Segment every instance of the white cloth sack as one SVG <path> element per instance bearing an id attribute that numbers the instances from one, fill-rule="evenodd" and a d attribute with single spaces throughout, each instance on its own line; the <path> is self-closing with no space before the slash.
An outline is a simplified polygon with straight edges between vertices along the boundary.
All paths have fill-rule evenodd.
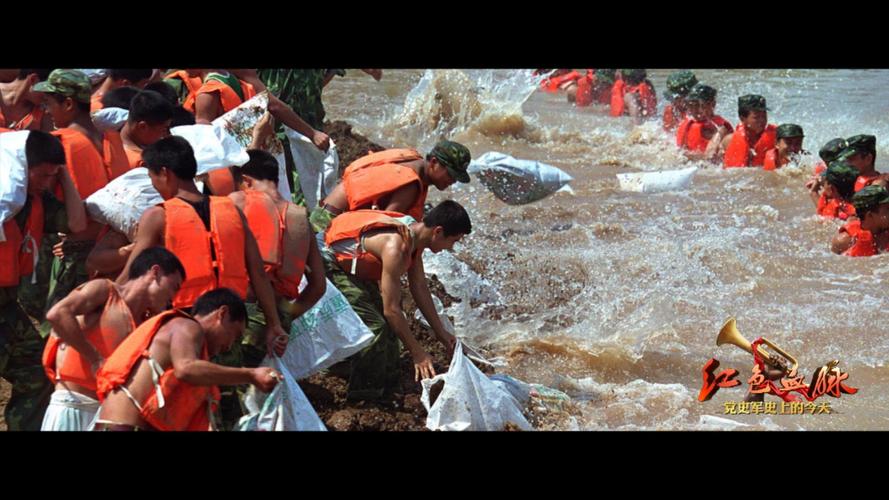
<path id="1" fill-rule="evenodd" d="M 684 169 L 653 172 L 643 172 L 616 174 L 619 181 L 620 189 L 624 191 L 651 193 L 683 190 L 688 188 L 697 170 L 696 166 Z"/>
<path id="2" fill-rule="evenodd" d="M 211 171 L 232 166 L 241 166 L 250 160 L 245 148 L 232 136 L 221 127 L 214 125 L 200 124 L 175 127 L 170 130 L 171 134 L 182 137 L 187 140 L 194 150 L 197 166 L 197 175 L 201 175 Z"/>
<path id="3" fill-rule="evenodd" d="M 27 192 L 28 170 L 25 146 L 29 131 L 14 131 L 0 134 L 0 226 L 13 217 L 22 209 L 27 200 Z M 5 241 L 5 237 L 0 233 L 0 241 Z"/>
<path id="4" fill-rule="evenodd" d="M 256 124 L 268 110 L 268 91 L 263 91 L 229 111 L 214 120 L 212 124 L 230 135 L 245 149 L 249 147 L 253 139 L 253 130 Z M 262 148 L 274 156 L 278 162 L 279 168 L 279 177 L 278 190 L 285 199 L 291 199 L 291 193 L 287 178 L 283 147 L 280 141 L 274 139 Z"/>
<path id="5" fill-rule="evenodd" d="M 301 379 L 348 358 L 370 344 L 374 337 L 372 333 L 353 310 L 345 297 L 330 280 L 326 280 L 326 292 L 314 306 L 292 322 L 290 329 L 290 340 L 286 350 L 281 359 L 294 378 Z M 307 282 L 304 276 L 300 290 L 306 286 Z"/>
<path id="6" fill-rule="evenodd" d="M 317 207 L 319 201 L 324 199 L 334 188 L 338 181 L 339 159 L 335 143 L 331 139 L 328 152 L 322 151 L 315 146 L 311 139 L 285 126 L 283 127 L 288 138 L 295 167 L 299 176 L 300 188 L 306 200 L 306 207 Z"/>
<path id="7" fill-rule="evenodd" d="M 91 113 L 91 119 L 95 127 L 103 132 L 108 130 L 117 131 L 121 130 L 128 119 L 129 111 L 126 109 L 114 107 L 108 107 Z"/>
<path id="8" fill-rule="evenodd" d="M 556 167 L 536 161 L 517 159 L 505 154 L 497 152 L 488 152 L 474 160 L 469 165 L 468 172 L 475 175 L 485 187 L 493 193 L 500 200 L 511 205 L 521 205 L 535 202 L 563 189 L 573 193 L 568 185 L 573 179 L 570 175 Z"/>
<path id="9" fill-rule="evenodd" d="M 422 391 L 421 401 L 428 412 L 426 427 L 431 430 L 460 431 L 496 431 L 503 430 L 507 423 L 511 423 L 523 430 L 534 430 L 522 414 L 522 408 L 516 398 L 493 382 L 467 359 L 462 353 L 462 344 L 458 338 L 452 361 L 448 372 L 422 381 Z M 434 404 L 430 402 L 430 389 L 443 380 L 444 386 Z"/>
<path id="10" fill-rule="evenodd" d="M 279 359 L 266 357 L 262 365 L 271 367 L 277 370 L 283 378 L 270 393 L 266 394 L 251 386 L 243 400 L 249 413 L 239 420 L 238 427 L 239 431 L 323 431 L 327 430 L 293 376 Z"/>
<path id="11" fill-rule="evenodd" d="M 92 219 L 103 224 L 108 224 L 114 229 L 126 235 L 130 241 L 134 241 L 137 224 L 145 210 L 164 201 L 152 184 L 146 168 L 139 167 L 129 171 L 113 180 L 104 187 L 91 195 L 85 200 L 85 208 Z"/>

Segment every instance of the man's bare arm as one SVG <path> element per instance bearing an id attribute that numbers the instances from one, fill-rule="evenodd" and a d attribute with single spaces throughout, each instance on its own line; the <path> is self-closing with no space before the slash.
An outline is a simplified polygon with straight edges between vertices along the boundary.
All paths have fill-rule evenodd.
<path id="1" fill-rule="evenodd" d="M 150 207 L 141 217 L 139 223 L 139 228 L 134 246 L 125 266 L 116 280 L 117 284 L 122 284 L 126 282 L 128 278 L 129 269 L 134 259 L 145 249 L 154 246 L 163 245 L 163 233 L 165 221 L 165 213 L 163 207 Z"/>
<path id="2" fill-rule="evenodd" d="M 433 302 L 427 283 L 421 254 L 408 271 L 409 287 L 412 296 L 418 308 L 426 319 L 439 341 L 451 352 L 456 344 L 456 339 L 453 334 L 445 329 L 443 324 Z"/>
<path id="3" fill-rule="evenodd" d="M 61 340 L 79 352 L 90 364 L 96 364 L 101 360 L 101 356 L 93 345 L 88 342 L 76 318 L 79 315 L 84 315 L 94 312 L 103 307 L 107 300 L 110 292 L 111 284 L 105 280 L 91 280 L 80 288 L 76 289 L 50 309 L 46 316 L 47 321 L 52 325 L 53 331 Z"/>

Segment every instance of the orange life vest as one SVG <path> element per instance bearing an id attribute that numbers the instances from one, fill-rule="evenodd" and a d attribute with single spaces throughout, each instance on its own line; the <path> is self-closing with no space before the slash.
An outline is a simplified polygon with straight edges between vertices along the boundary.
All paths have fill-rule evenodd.
<path id="1" fill-rule="evenodd" d="M 853 245 L 843 253 L 843 255 L 857 257 L 863 257 L 876 255 L 881 252 L 877 247 L 873 234 L 869 231 L 862 229 L 860 220 L 856 220 L 847 223 L 838 230 L 841 232 L 845 232 L 853 238 Z M 887 250 L 885 247 L 883 251 Z"/>
<path id="2" fill-rule="evenodd" d="M 851 216 L 855 216 L 856 214 L 854 207 L 852 204 L 837 198 L 828 198 L 826 193 L 822 193 L 818 201 L 817 210 L 817 214 L 825 217 L 838 218 L 842 220 L 846 220 Z"/>
<path id="3" fill-rule="evenodd" d="M 870 185 L 880 177 L 881 173 L 876 172 L 868 175 L 862 175 L 858 176 L 854 185 L 854 192 L 857 192 Z"/>
<path id="4" fill-rule="evenodd" d="M 217 386 L 197 386 L 180 381 L 175 377 L 173 368 L 169 367 L 159 377 L 158 383 L 162 399 L 158 397 L 158 390 L 151 390 L 141 405 L 140 414 L 145 421 L 154 428 L 161 431 L 208 431 L 210 423 L 210 409 L 221 397 Z M 97 396 L 102 403 L 114 389 L 120 386 L 125 386 L 133 371 L 143 358 L 149 359 L 149 349 L 154 338 L 161 327 L 169 321 L 176 318 L 192 318 L 179 310 L 170 310 L 155 316 L 144 322 L 119 345 L 97 374 Z M 200 360 L 209 361 L 206 339 L 202 347 Z"/>
<path id="5" fill-rule="evenodd" d="M 103 310 L 99 319 L 95 325 L 84 332 L 86 339 L 98 352 L 102 358 L 106 359 L 111 356 L 117 346 L 136 328 L 136 324 L 128 307 L 114 285 L 107 279 L 110 285 L 110 291 Z M 65 356 L 60 366 L 56 365 L 58 350 L 63 342 L 57 335 L 51 335 L 47 340 L 42 359 L 45 372 L 52 382 L 63 381 L 73 382 L 94 391 L 97 387 L 91 366 L 78 351 L 68 346 Z M 77 288 L 82 288 L 85 284 Z"/>
<path id="6" fill-rule="evenodd" d="M 541 88 L 547 92 L 554 93 L 561 89 L 563 85 L 569 82 L 577 80 L 583 76 L 583 75 L 575 70 L 572 70 L 571 72 L 558 76 L 546 79 L 541 82 Z"/>
<path id="7" fill-rule="evenodd" d="M 678 127 L 676 137 L 677 146 L 681 148 L 693 151 L 704 152 L 711 138 L 707 139 L 703 134 L 705 127 L 710 122 L 700 122 L 696 121 L 690 117 L 686 117 Z M 720 116 L 714 115 L 711 121 L 721 128 L 723 126 L 732 129 L 731 124 Z"/>
<path id="8" fill-rule="evenodd" d="M 110 131 L 105 131 L 103 144 L 104 150 L 103 158 L 109 182 L 114 179 L 127 172 L 132 168 L 129 156 L 126 151 L 119 131 Z"/>
<path id="9" fill-rule="evenodd" d="M 310 241 L 306 237 L 308 225 L 300 220 L 298 214 L 289 214 L 290 202 L 279 210 L 274 200 L 268 195 L 260 191 L 248 190 L 245 194 L 244 213 L 251 231 L 255 238 L 264 263 L 264 268 L 277 292 L 288 299 L 299 298 L 299 285 L 305 269 Z"/>
<path id="10" fill-rule="evenodd" d="M 42 198 L 38 196 L 29 196 L 30 202 L 30 212 L 27 217 L 23 232 L 19 227 L 14 217 L 3 223 L 3 231 L 5 235 L 6 241 L 0 243 L 0 287 L 19 286 L 20 278 L 34 273 L 34 269 L 38 258 L 44 230 L 44 211 Z"/>
<path id="11" fill-rule="evenodd" d="M 357 256 L 347 253 L 334 252 L 336 260 L 342 269 L 362 279 L 371 280 L 380 280 L 382 276 L 382 263 L 375 255 L 362 249 L 361 238 L 366 232 L 375 229 L 395 228 L 401 236 L 404 242 L 405 248 L 410 248 L 412 244 L 412 238 L 408 226 L 394 219 L 405 216 L 402 213 L 378 210 L 356 210 L 341 214 L 333 219 L 325 235 L 325 243 L 330 248 L 334 243 L 345 240 L 355 240 Z M 408 256 L 408 269 L 412 266 L 415 252 L 410 252 Z"/>
<path id="12" fill-rule="evenodd" d="M 381 199 L 403 187 L 416 182 L 421 191 L 416 200 L 406 213 L 417 220 L 421 220 L 423 216 L 423 210 L 428 190 L 414 170 L 407 166 L 398 165 L 399 163 L 418 160 L 423 158 L 416 150 L 408 149 L 390 149 L 365 156 L 351 163 L 344 172 L 342 181 L 349 205 L 349 211 L 377 206 Z"/>
<path id="13" fill-rule="evenodd" d="M 96 93 L 91 96 L 90 103 L 90 109 L 91 113 L 98 111 L 104 108 L 102 102 L 102 98 L 104 95 L 104 93 Z"/>
<path id="14" fill-rule="evenodd" d="M 726 150 L 724 158 L 724 168 L 736 167 L 763 166 L 766 151 L 775 147 L 776 139 L 776 128 L 773 124 L 768 124 L 760 136 L 755 145 L 750 145 L 747 137 L 746 128 L 743 123 L 739 123 L 734 132 L 731 140 Z M 750 149 L 754 150 L 752 160 L 750 157 Z"/>
<path id="15" fill-rule="evenodd" d="M 163 79 L 170 79 L 177 78 L 181 80 L 188 92 L 187 96 L 182 105 L 185 109 L 193 113 L 194 111 L 194 101 L 196 97 L 196 93 L 203 83 L 200 76 L 194 77 L 190 77 L 186 70 L 179 70 L 168 73 Z"/>
<path id="16" fill-rule="evenodd" d="M 672 104 L 667 104 L 664 109 L 663 118 L 663 126 L 664 130 L 669 131 L 677 127 L 678 124 L 682 122 L 686 119 L 686 114 L 682 113 L 677 117 Z"/>
<path id="17" fill-rule="evenodd" d="M 142 151 L 140 150 L 128 148 L 125 145 L 124 150 L 129 164 L 129 168 L 131 169 L 143 166 L 142 157 Z"/>
<path id="18" fill-rule="evenodd" d="M 242 298 L 246 298 L 248 283 L 245 255 L 245 230 L 237 209 L 232 201 L 225 197 L 210 196 L 210 232 L 207 231 L 199 215 L 189 203 L 174 197 L 162 203 L 165 210 L 165 247 L 178 257 L 186 270 L 186 278 L 174 299 L 173 306 L 177 308 L 190 308 L 203 293 L 222 287 L 230 288 Z M 215 261 L 211 250 L 211 242 L 215 253 Z"/>
<path id="19" fill-rule="evenodd" d="M 109 182 L 108 173 L 102 158 L 90 139 L 78 131 L 70 128 L 64 128 L 51 132 L 60 139 L 66 156 L 66 165 L 69 174 L 82 200 L 86 198 L 103 187 Z M 56 195 L 59 199 L 63 199 L 61 186 L 57 186 Z"/>
<path id="20" fill-rule="evenodd" d="M 575 101 L 576 106 L 581 107 L 589 106 L 594 101 L 593 88 L 596 81 L 596 77 L 592 70 L 587 70 L 587 73 L 576 80 L 577 84 L 577 91 Z"/>
<path id="21" fill-rule="evenodd" d="M 610 115 L 615 117 L 624 115 L 626 111 L 625 100 L 625 95 L 633 93 L 638 94 L 643 116 L 654 116 L 656 112 L 657 103 L 655 94 L 648 82 L 644 81 L 639 84 L 634 86 L 630 86 L 623 80 L 618 80 L 612 88 Z"/>
<path id="22" fill-rule="evenodd" d="M 218 92 L 223 112 L 228 112 L 256 95 L 256 93 L 252 85 L 242 80 L 238 80 L 244 95 L 243 99 L 239 96 L 237 92 L 228 85 L 220 81 L 211 78 L 205 80 L 199 89 L 195 92 L 195 98 L 201 94 Z M 195 112 L 195 106 L 193 101 L 191 109 L 184 106 L 188 111 Z"/>
<path id="23" fill-rule="evenodd" d="M 820 161 L 813 167 L 814 175 L 821 175 L 827 168 L 827 167 L 823 161 Z"/>
<path id="24" fill-rule="evenodd" d="M 209 172 L 207 175 L 206 185 L 207 184 L 211 193 L 217 196 L 227 196 L 236 190 L 235 188 L 233 176 L 229 168 L 221 168 Z"/>
<path id="25" fill-rule="evenodd" d="M 763 170 L 775 170 L 785 165 L 790 161 L 785 159 L 779 163 L 778 158 L 778 152 L 777 148 L 772 148 L 766 152 L 763 164 Z"/>
<path id="26" fill-rule="evenodd" d="M 18 130 L 16 131 L 27 130 L 39 130 L 45 113 L 43 107 L 35 105 L 30 112 L 12 125 L 9 123 L 1 111 L 0 112 L 0 132 Z"/>

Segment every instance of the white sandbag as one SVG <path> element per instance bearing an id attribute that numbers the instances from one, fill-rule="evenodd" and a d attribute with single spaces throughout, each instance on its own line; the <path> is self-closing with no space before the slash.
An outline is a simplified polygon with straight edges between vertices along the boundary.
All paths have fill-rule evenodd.
<path id="1" fill-rule="evenodd" d="M 677 191 L 687 189 L 690 185 L 698 167 L 691 167 L 686 169 L 651 172 L 643 172 L 616 174 L 620 185 L 620 189 L 624 191 L 651 193 L 670 191 Z"/>
<path id="2" fill-rule="evenodd" d="M 372 333 L 353 310 L 345 297 L 331 281 L 327 280 L 325 293 L 316 304 L 293 322 L 290 327 L 290 338 L 287 349 L 281 359 L 284 364 L 296 379 L 301 379 L 341 361 L 351 356 L 370 344 L 374 337 Z M 306 286 L 307 282 L 304 277 L 300 289 Z"/>
<path id="3" fill-rule="evenodd" d="M 573 179 L 570 175 L 556 167 L 532 160 L 521 160 L 499 152 L 488 152 L 474 160 L 469 165 L 468 172 L 475 175 L 487 189 L 491 191 L 497 198 L 511 205 L 521 205 L 537 201 L 563 189 L 570 191 L 568 185 Z"/>
<path id="4" fill-rule="evenodd" d="M 258 391 L 254 385 L 250 387 L 244 397 L 244 401 L 248 414 L 240 419 L 238 425 L 238 430 L 243 431 L 327 431 L 325 426 L 306 397 L 293 376 L 281 362 L 278 358 L 271 358 L 266 357 L 261 366 L 269 366 L 277 370 L 283 378 L 269 394 Z"/>
<path id="5" fill-rule="evenodd" d="M 549 411 L 564 411 L 565 405 L 571 398 L 565 393 L 555 389 L 539 384 L 531 384 L 527 383 L 505 374 L 494 374 L 489 377 L 493 383 L 514 397 L 522 407 L 535 406 L 538 411 L 544 410 Z"/>
<path id="6" fill-rule="evenodd" d="M 493 382 L 467 359 L 462 353 L 462 344 L 458 338 L 454 356 L 448 372 L 422 381 L 422 393 L 421 400 L 428 413 L 426 425 L 430 430 L 473 431 L 502 431 L 509 422 L 523 430 L 534 430 L 522 414 L 522 408 L 516 398 Z M 435 403 L 430 403 L 430 392 L 433 386 L 441 382 L 445 383 Z"/>
<path id="7" fill-rule="evenodd" d="M 506 362 L 501 358 L 497 358 L 490 360 L 485 357 L 475 348 L 466 343 L 465 339 L 461 338 L 464 354 L 474 361 L 494 367 L 506 366 Z M 432 300 L 444 329 L 451 334 L 456 336 L 456 329 L 445 312 L 443 304 L 439 298 L 432 294 Z M 415 319 L 427 328 L 431 330 L 431 326 L 418 307 L 415 312 Z"/>
<path id="8" fill-rule="evenodd" d="M 91 113 L 91 119 L 95 127 L 103 132 L 109 130 L 114 131 L 118 131 L 122 129 L 128 119 L 129 111 L 126 109 L 115 107 L 108 107 Z"/>
<path id="9" fill-rule="evenodd" d="M 306 200 L 306 207 L 317 207 L 319 201 L 324 199 L 334 188 L 338 181 L 339 159 L 335 143 L 331 138 L 328 151 L 324 152 L 316 147 L 311 139 L 285 126 L 284 130 L 288 138 L 295 167 L 299 176 L 300 188 Z"/>
<path id="10" fill-rule="evenodd" d="M 187 140 L 194 150 L 195 157 L 197 162 L 197 176 L 219 169 L 242 165 L 249 161 L 249 157 L 244 147 L 221 127 L 207 124 L 177 126 L 170 130 L 171 134 L 182 137 Z"/>
<path id="11" fill-rule="evenodd" d="M 27 200 L 27 192 L 28 170 L 25 145 L 30 131 L 14 131 L 0 134 L 0 225 L 16 215 L 23 207 Z"/>
<path id="12" fill-rule="evenodd" d="M 268 91 L 263 91 L 235 108 L 215 119 L 212 124 L 227 132 L 232 137 L 244 148 L 249 148 L 252 142 L 254 128 L 256 124 L 268 110 Z M 275 157 L 279 166 L 279 177 L 278 190 L 285 199 L 291 199 L 291 193 L 287 178 L 284 152 L 281 142 L 273 135 L 266 144 L 260 145 L 260 149 L 267 151 Z"/>
<path id="13" fill-rule="evenodd" d="M 134 241 L 137 224 L 145 210 L 164 201 L 152 184 L 146 168 L 138 167 L 114 179 L 104 187 L 91 195 L 85 200 L 85 208 L 92 219 L 103 224 L 109 224 L 113 229 L 126 235 L 130 241 Z"/>

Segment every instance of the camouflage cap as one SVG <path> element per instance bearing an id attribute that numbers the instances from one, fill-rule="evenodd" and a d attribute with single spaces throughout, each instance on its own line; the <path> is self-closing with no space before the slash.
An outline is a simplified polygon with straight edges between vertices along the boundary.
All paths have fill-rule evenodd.
<path id="1" fill-rule="evenodd" d="M 870 185 L 857 192 L 852 198 L 852 202 L 858 215 L 873 209 L 882 204 L 889 203 L 889 193 L 884 186 Z"/>
<path id="2" fill-rule="evenodd" d="M 462 144 L 456 142 L 445 140 L 441 140 L 433 149 L 429 154 L 436 158 L 439 163 L 443 165 L 454 179 L 462 183 L 470 183 L 470 178 L 467 169 L 471 159 L 470 151 Z"/>
<path id="3" fill-rule="evenodd" d="M 615 75 L 616 69 L 597 69 L 595 72 L 596 81 L 604 83 L 613 84 L 615 80 Z"/>
<path id="4" fill-rule="evenodd" d="M 803 130 L 801 126 L 794 124 L 787 123 L 779 125 L 776 130 L 776 139 L 786 138 L 804 137 Z"/>
<path id="5" fill-rule="evenodd" d="M 678 97 L 686 96 L 689 92 L 698 82 L 696 77 L 691 71 L 685 70 L 672 73 L 666 80 L 667 89 L 664 93 L 665 98 L 671 101 Z"/>
<path id="6" fill-rule="evenodd" d="M 696 84 L 691 88 L 686 97 L 687 101 L 702 101 L 707 102 L 715 100 L 717 95 L 717 90 L 710 86 L 703 84 Z"/>
<path id="7" fill-rule="evenodd" d="M 839 158 L 841 154 L 848 146 L 847 141 L 842 138 L 836 138 L 827 142 L 819 151 L 819 157 L 827 164 L 828 164 Z"/>
<path id="8" fill-rule="evenodd" d="M 645 69 L 620 69 L 623 80 L 628 81 L 642 81 L 647 77 L 647 73 Z"/>
<path id="9" fill-rule="evenodd" d="M 757 95 L 745 95 L 738 98 L 738 104 L 739 112 L 746 110 L 759 110 L 770 111 L 766 104 L 766 100 L 763 96 Z"/>
<path id="10" fill-rule="evenodd" d="M 846 139 L 847 145 L 845 150 L 841 153 L 840 158 L 847 158 L 857 153 L 875 153 L 876 149 L 876 137 L 872 135 L 866 135 L 862 134 L 850 137 Z"/>
<path id="11" fill-rule="evenodd" d="M 48 77 L 46 81 L 40 82 L 34 85 L 32 90 L 36 92 L 57 93 L 84 103 L 89 103 L 92 91 L 92 86 L 89 79 L 86 74 L 81 71 L 74 69 L 55 69 Z"/>
<path id="12" fill-rule="evenodd" d="M 830 163 L 827 169 L 821 174 L 826 182 L 841 189 L 845 186 L 851 191 L 857 179 L 860 174 L 859 170 L 844 160 L 838 160 Z"/>

